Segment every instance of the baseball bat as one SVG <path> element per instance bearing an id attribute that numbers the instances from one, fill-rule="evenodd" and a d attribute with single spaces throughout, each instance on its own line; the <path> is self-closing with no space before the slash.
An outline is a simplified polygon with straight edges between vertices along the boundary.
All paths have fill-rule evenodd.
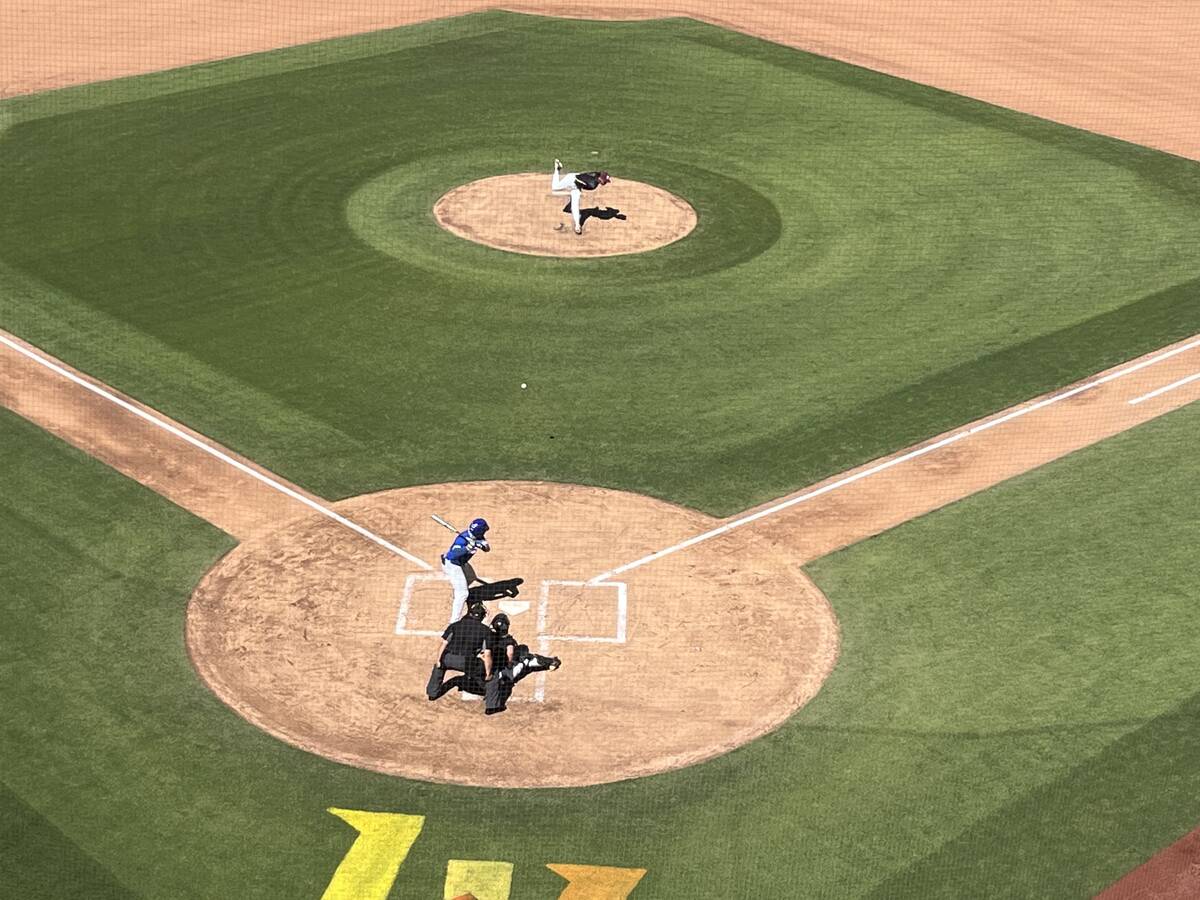
<path id="1" fill-rule="evenodd" d="M 460 531 L 444 519 L 435 514 L 431 514 L 431 518 L 436 522 L 451 531 L 457 534 Z"/>

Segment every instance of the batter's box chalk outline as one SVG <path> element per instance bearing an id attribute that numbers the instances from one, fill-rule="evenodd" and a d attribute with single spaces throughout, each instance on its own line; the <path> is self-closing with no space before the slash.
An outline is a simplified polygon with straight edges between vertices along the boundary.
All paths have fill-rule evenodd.
<path id="1" fill-rule="evenodd" d="M 406 579 L 401 598 L 394 634 L 401 635 L 432 637 L 441 637 L 443 632 L 438 630 L 407 629 L 407 622 L 414 591 L 418 582 L 432 582 L 437 581 L 449 583 L 449 577 L 441 573 L 410 573 Z M 451 608 L 450 612 L 453 613 L 453 602 L 451 598 L 450 603 Z"/>
<path id="2" fill-rule="evenodd" d="M 544 580 L 541 585 L 541 591 L 538 610 L 537 630 L 539 641 L 557 641 L 622 644 L 626 642 L 627 618 L 627 588 L 624 582 L 607 582 L 596 584 L 583 581 L 555 580 Z M 550 603 L 550 590 L 554 586 L 585 588 L 591 589 L 612 588 L 616 589 L 616 633 L 612 636 L 573 635 L 548 634 L 546 629 Z"/>
<path id="3" fill-rule="evenodd" d="M 543 580 L 538 608 L 537 629 L 540 655 L 549 655 L 550 643 L 557 641 L 582 643 L 621 644 L 626 643 L 627 619 L 627 588 L 624 582 L 612 582 L 594 583 L 582 581 L 562 580 Z M 612 636 L 568 635 L 551 635 L 546 633 L 546 628 L 550 602 L 550 591 L 553 586 L 584 588 L 594 589 L 601 588 L 612 588 L 616 590 L 617 618 L 616 633 Z M 542 672 L 538 674 L 533 696 L 534 702 L 544 703 L 548 672 Z"/>

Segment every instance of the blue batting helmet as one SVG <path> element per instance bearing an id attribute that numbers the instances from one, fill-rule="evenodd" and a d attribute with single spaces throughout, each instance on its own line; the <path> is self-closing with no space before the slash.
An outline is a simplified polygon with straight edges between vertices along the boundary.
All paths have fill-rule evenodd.
<path id="1" fill-rule="evenodd" d="M 470 537 L 477 539 L 482 539 L 490 527 L 486 520 L 482 518 L 476 518 L 470 522 L 467 530 Z"/>

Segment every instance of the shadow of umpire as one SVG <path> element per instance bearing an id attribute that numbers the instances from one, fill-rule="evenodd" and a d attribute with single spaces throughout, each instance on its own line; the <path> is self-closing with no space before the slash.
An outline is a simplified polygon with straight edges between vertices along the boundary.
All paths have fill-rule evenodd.
<path id="1" fill-rule="evenodd" d="M 516 598 L 519 594 L 519 589 L 523 582 L 524 578 L 512 578 L 508 579 L 475 585 L 469 589 L 467 603 L 482 602 L 488 602 L 503 598 Z"/>

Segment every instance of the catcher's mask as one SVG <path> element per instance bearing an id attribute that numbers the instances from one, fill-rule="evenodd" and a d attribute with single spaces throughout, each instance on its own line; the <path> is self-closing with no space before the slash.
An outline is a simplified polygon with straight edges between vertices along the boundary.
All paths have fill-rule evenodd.
<path id="1" fill-rule="evenodd" d="M 491 620 L 491 626 L 494 632 L 500 636 L 504 636 L 508 634 L 510 627 L 510 621 L 508 615 L 504 613 L 499 613 Z"/>
<path id="2" fill-rule="evenodd" d="M 475 602 L 470 605 L 467 611 L 466 616 L 482 622 L 486 615 L 486 609 L 483 604 L 479 602 Z"/>

